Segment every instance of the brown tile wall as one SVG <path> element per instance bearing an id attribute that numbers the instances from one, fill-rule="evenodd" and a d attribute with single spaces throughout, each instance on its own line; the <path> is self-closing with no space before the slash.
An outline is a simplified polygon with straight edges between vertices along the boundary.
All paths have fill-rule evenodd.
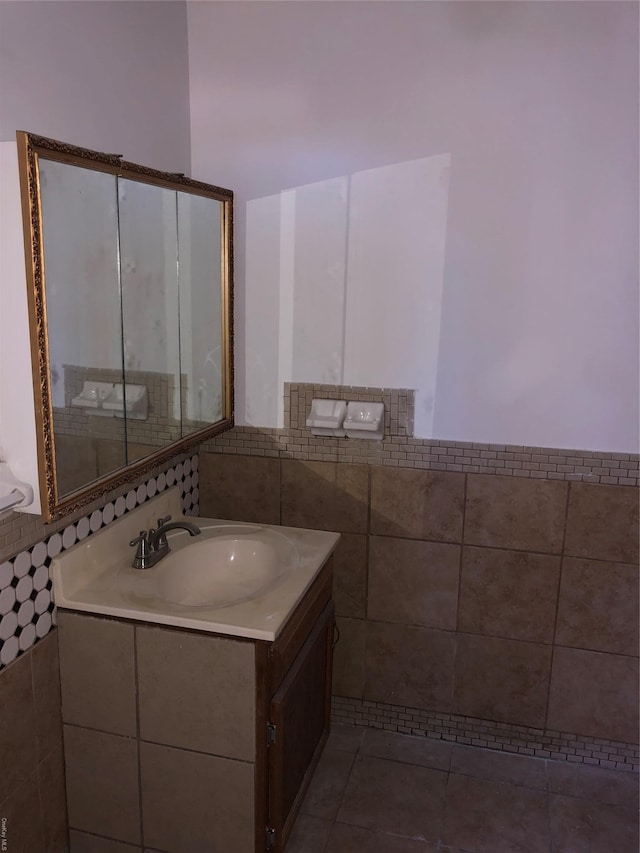
<path id="1" fill-rule="evenodd" d="M 336 561 L 335 598 L 342 636 L 335 664 L 338 718 L 458 740 L 610 766 L 637 766 L 636 692 L 638 640 L 637 572 L 638 490 L 637 455 L 412 439 L 412 392 L 394 398 L 383 443 L 312 438 L 300 418 L 312 396 L 340 396 L 326 386 L 287 386 L 287 426 L 284 430 L 238 427 L 204 447 L 206 501 L 201 513 L 230 518 L 338 529 L 343 533 Z M 0 801 L 10 826 L 36 851 L 50 838 L 52 851 L 65 849 L 64 804 L 59 748 L 61 743 L 55 631 L 0 672 L 0 767 L 11 766 Z M 149 474 L 73 515 L 47 526 L 36 516 L 15 512 L 0 524 L 0 559 L 9 561 L 104 506 L 148 478 Z M 540 716 L 530 693 L 542 667 L 542 692 L 548 697 L 543 728 L 476 718 L 482 697 L 473 692 L 473 671 L 466 680 L 456 673 L 469 672 L 471 660 L 481 661 L 489 688 L 519 713 Z M 405 657 L 407 698 L 436 696 L 452 708 L 466 700 L 472 712 L 437 711 L 399 704 L 404 682 L 385 663 L 373 660 L 378 647 Z M 565 494 L 566 518 L 558 547 L 557 493 L 537 490 L 537 480 L 556 481 Z M 417 652 L 407 656 L 402 643 L 408 637 L 433 665 L 428 678 Z M 518 689 L 503 685 L 503 658 L 515 672 Z M 418 475 L 418 480 L 385 480 L 387 469 Z M 510 492 L 505 478 L 527 480 L 523 493 Z M 506 514 L 497 520 L 491 504 L 498 497 Z M 368 699 L 367 683 L 384 696 L 384 702 Z M 436 655 L 449 659 L 453 648 L 454 659 L 444 674 Z M 389 682 L 373 677 L 377 668 L 390 671 Z M 551 647 L 551 665 L 544 664 L 544 648 Z M 379 484 L 394 490 L 395 498 L 386 497 Z M 406 495 L 408 501 L 401 513 L 395 504 Z M 582 729 L 610 733 L 595 737 Z M 521 524 L 510 521 L 510 511 L 519 517 Z M 35 716 L 40 727 L 34 740 Z"/>
<path id="2" fill-rule="evenodd" d="M 49 853 L 67 853 L 69 846 L 67 829 L 58 656 L 57 634 L 54 630 L 30 652 L 7 667 L 0 679 L 0 813 L 6 820 L 6 850 L 45 851 Z"/>
<path id="3" fill-rule="evenodd" d="M 61 688 L 62 692 L 67 798 L 73 851 L 101 849 L 107 844 L 131 845 L 132 852 L 158 848 L 170 853 L 189 851 L 248 851 L 253 845 L 254 792 L 256 672 L 254 643 L 64 611 L 59 618 Z"/>
<path id="4" fill-rule="evenodd" d="M 176 481 L 182 487 L 184 511 L 197 513 L 198 490 L 197 459 L 180 456 L 168 467 L 167 463 L 134 482 L 111 493 L 75 514 L 45 526 L 39 516 L 14 513 L 0 524 L 0 593 L 13 599 L 20 588 L 19 583 L 31 578 L 30 588 L 7 613 L 4 605 L 0 610 L 0 816 L 7 819 L 7 849 L 39 853 L 69 853 L 65 791 L 58 654 L 58 632 L 51 627 L 56 618 L 51 600 L 50 555 L 76 543 L 76 527 L 83 523 L 88 536 L 107 523 Z M 101 659 L 101 672 L 111 659 L 115 688 L 110 695 L 101 694 L 95 684 L 73 696 L 67 696 L 71 712 L 81 716 L 101 702 L 112 712 L 115 696 L 122 703 L 120 691 L 125 675 L 121 651 L 107 636 L 110 651 Z M 97 853 L 94 836 L 87 836 L 85 847 L 82 839 L 74 838 L 77 848 Z M 131 708 L 119 718 L 124 729 L 131 716 Z M 48 601 L 46 609 L 40 607 L 40 599 L 46 592 Z M 11 655 L 1 654 L 11 644 Z M 22 621 L 22 607 L 27 610 L 27 617 Z M 81 653 L 89 651 L 80 644 Z M 68 540 L 65 531 L 74 534 Z"/>
<path id="5" fill-rule="evenodd" d="M 200 513 L 205 516 L 337 530 L 343 534 L 336 560 L 335 597 L 341 640 L 336 649 L 334 693 L 350 699 L 529 728 L 537 738 L 544 731 L 629 744 L 638 742 L 638 489 L 573 481 L 413 469 L 382 465 L 200 452 Z"/>

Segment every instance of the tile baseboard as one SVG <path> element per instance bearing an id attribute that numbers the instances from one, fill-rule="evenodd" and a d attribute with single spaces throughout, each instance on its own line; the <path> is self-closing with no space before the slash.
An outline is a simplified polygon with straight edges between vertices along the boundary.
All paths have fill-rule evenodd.
<path id="1" fill-rule="evenodd" d="M 428 711 L 385 703 L 333 695 L 332 700 L 332 722 L 342 725 L 354 725 L 413 735 L 421 735 L 433 739 L 510 753 L 570 762 L 627 772 L 640 772 L 638 745 L 560 732 L 479 719 L 445 712 Z"/>

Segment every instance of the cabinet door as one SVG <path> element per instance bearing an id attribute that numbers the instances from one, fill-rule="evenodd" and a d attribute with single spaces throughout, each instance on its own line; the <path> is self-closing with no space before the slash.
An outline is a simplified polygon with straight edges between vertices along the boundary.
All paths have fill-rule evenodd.
<path id="1" fill-rule="evenodd" d="M 334 614 L 334 604 L 329 602 L 318 619 L 270 704 L 270 720 L 275 729 L 275 739 L 269 749 L 269 825 L 274 831 L 274 849 L 279 852 L 283 849 L 329 732 Z"/>

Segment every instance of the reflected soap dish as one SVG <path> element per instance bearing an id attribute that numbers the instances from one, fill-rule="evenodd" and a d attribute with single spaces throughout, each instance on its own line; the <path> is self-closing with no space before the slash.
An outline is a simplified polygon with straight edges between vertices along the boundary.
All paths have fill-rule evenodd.
<path id="1" fill-rule="evenodd" d="M 148 397 L 146 385 L 126 384 L 124 385 L 120 383 L 114 386 L 112 394 L 103 402 L 103 408 L 113 413 L 117 417 L 122 419 L 125 415 L 125 410 L 127 419 L 142 420 L 146 420 L 148 416 Z"/>
<path id="2" fill-rule="evenodd" d="M 89 381 L 84 381 L 81 393 L 71 400 L 71 406 L 89 409 L 89 413 L 106 416 L 112 416 L 112 412 L 103 411 L 103 403 L 108 397 L 113 394 L 114 388 L 114 384 L 109 382 Z"/>
<path id="3" fill-rule="evenodd" d="M 126 418 L 137 420 L 146 420 L 148 416 L 148 395 L 146 386 L 140 385 L 91 381 L 84 381 L 81 393 L 71 400 L 71 406 L 87 409 L 87 413 L 93 415 L 124 418 L 125 414 L 125 398 L 126 400 Z"/>

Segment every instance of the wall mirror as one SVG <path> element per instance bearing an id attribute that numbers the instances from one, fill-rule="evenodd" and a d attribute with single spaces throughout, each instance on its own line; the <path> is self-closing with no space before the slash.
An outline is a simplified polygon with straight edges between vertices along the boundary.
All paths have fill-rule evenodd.
<path id="1" fill-rule="evenodd" d="M 123 161 L 121 157 L 87 150 L 25 132 L 17 132 L 21 184 L 41 496 L 45 522 L 70 513 L 173 456 L 233 425 L 232 304 L 232 191 Z"/>

